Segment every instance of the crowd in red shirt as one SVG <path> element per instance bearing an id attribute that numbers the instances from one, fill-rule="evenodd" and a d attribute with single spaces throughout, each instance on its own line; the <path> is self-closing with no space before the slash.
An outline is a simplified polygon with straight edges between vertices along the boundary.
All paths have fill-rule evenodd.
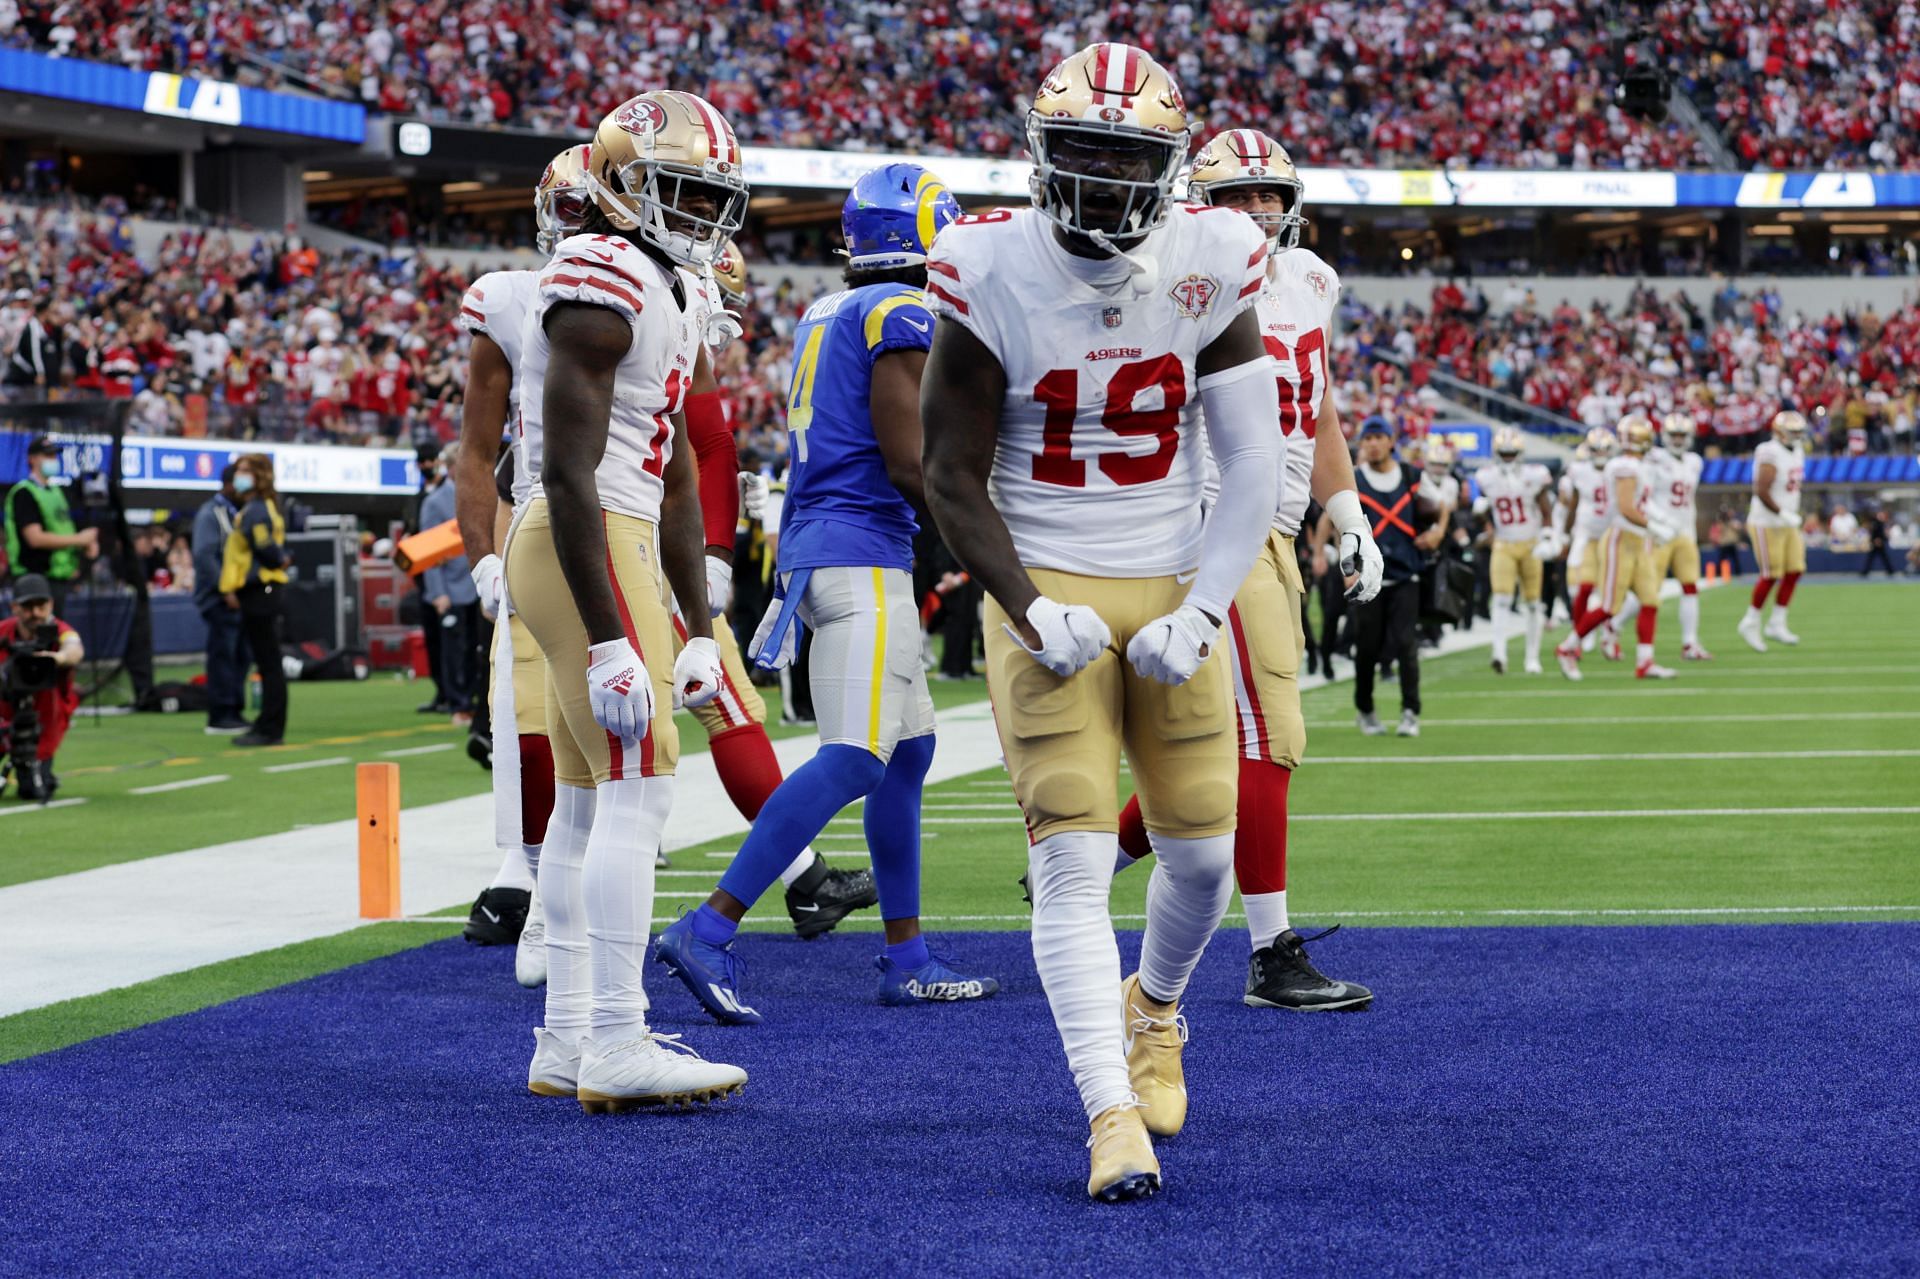
<path id="1" fill-rule="evenodd" d="M 1920 150 L 1920 14 L 1911 0 L 1666 0 L 1650 6 L 1607 6 L 1583 0 L 1307 0 L 1283 6 L 1245 0 L 1042 4 L 1029 0 L 965 0 L 897 5 L 763 0 L 724 6 L 689 0 L 609 0 L 531 6 L 522 0 L 394 0 L 378 7 L 331 0 L 292 6 L 260 0 L 8 0 L 19 16 L 0 28 L 0 42 L 143 69 L 201 74 L 298 92 L 330 92 L 387 113 L 580 134 L 631 93 L 668 84 L 702 91 L 727 113 L 744 140 L 785 145 L 1017 156 L 1024 146 L 1021 108 L 1048 66 L 1089 41 L 1119 38 L 1147 47 L 1171 67 L 1205 133 L 1250 124 L 1278 131 L 1302 161 L 1333 164 L 1639 168 L 1706 167 L 1710 155 L 1683 123 L 1642 124 L 1610 106 L 1616 74 L 1606 23 L 1614 7 L 1644 14 L 1660 57 L 1745 164 L 1759 167 L 1905 163 Z"/>

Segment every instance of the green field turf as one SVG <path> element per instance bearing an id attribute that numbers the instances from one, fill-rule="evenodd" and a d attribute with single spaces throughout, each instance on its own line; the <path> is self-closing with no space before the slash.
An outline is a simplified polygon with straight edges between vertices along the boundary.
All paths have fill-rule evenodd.
<path id="1" fill-rule="evenodd" d="M 1677 682 L 1636 683 L 1629 665 L 1588 658 L 1585 682 L 1491 673 L 1483 649 L 1426 662 L 1422 737 L 1364 739 L 1353 729 L 1350 684 L 1307 692 L 1310 751 L 1292 786 L 1289 903 L 1297 923 L 1307 925 L 1798 922 L 1825 919 L 1920 919 L 1920 874 L 1913 857 L 1920 820 L 1920 588 L 1901 583 L 1866 586 L 1837 581 L 1803 585 L 1792 616 L 1803 645 L 1754 655 L 1732 633 L 1747 596 L 1744 583 L 1703 596 L 1703 636 L 1718 660 L 1683 666 Z M 262 764 L 161 716 L 77 727 L 74 759 L 120 770 L 74 777 L 68 794 L 101 794 L 100 804 L 24 818 L 81 843 L 62 856 L 25 849 L 11 828 L 0 883 L 341 817 L 350 811 L 351 769 L 290 773 L 268 802 L 240 783 Z M 0 1061 L 158 1018 L 450 934 L 452 922 L 383 925 L 0 1020 Z M 993 770 L 929 788 L 925 818 L 924 913 L 939 932 L 1023 927 L 1024 833 L 1003 774 Z M 380 751 L 457 740 L 444 725 L 410 715 L 420 687 L 381 682 L 296 690 L 295 731 L 343 739 L 373 723 L 399 736 L 298 747 L 312 757 L 378 758 Z M 706 894 L 738 839 L 678 852 L 660 881 L 656 915 L 668 918 Z M 406 757 L 406 802 L 422 803 L 480 791 L 485 778 L 458 750 Z M 98 787 L 125 788 L 196 771 L 229 772 L 236 782 L 150 797 L 137 822 L 94 828 L 109 801 Z M 856 810 L 833 822 L 819 845 L 831 860 L 853 863 L 865 853 Z M 1141 867 L 1119 877 L 1113 911 L 1124 920 L 1140 918 L 1147 875 Z M 787 926 L 775 893 L 748 922 L 763 929 Z M 980 684 L 937 685 L 943 706 L 984 695 Z M 1663 609 L 1662 656 L 1675 659 L 1677 619 Z M 1397 685 L 1378 691 L 1383 720 L 1398 710 Z M 173 751 L 198 757 L 197 765 L 164 763 Z M 845 927 L 877 929 L 871 912 Z"/>

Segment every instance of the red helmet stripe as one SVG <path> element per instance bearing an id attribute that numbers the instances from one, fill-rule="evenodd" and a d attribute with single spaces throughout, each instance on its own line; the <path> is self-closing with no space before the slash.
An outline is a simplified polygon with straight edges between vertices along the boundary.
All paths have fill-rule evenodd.
<path id="1" fill-rule="evenodd" d="M 692 105 L 693 112 L 705 129 L 709 147 L 709 157 L 715 161 L 729 163 L 733 161 L 734 144 L 730 129 L 714 108 L 698 95 L 683 92 L 679 94 Z"/>

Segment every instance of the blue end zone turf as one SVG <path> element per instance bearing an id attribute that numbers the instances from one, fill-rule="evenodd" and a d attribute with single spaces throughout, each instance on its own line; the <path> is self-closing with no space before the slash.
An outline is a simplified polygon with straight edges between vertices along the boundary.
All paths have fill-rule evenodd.
<path id="1" fill-rule="evenodd" d="M 446 942 L 0 1069 L 0 1273 L 772 1273 L 1253 1273 L 1510 1272 L 1887 1273 L 1920 1264 L 1920 925 L 1864 924 L 1756 927 L 1354 930 L 1318 946 L 1323 965 L 1380 993 L 1373 1013 L 1308 1017 L 1242 1008 L 1244 933 L 1225 934 L 1208 953 L 1190 1002 L 1190 1126 L 1160 1148 L 1168 1190 L 1148 1204 L 1096 1206 L 1085 1199 L 1084 1128 L 1022 934 L 954 936 L 956 956 L 1007 981 L 1002 996 L 979 1005 L 884 1010 L 872 1004 L 874 937 L 748 938 L 750 996 L 769 1021 L 757 1030 L 713 1027 L 662 973 L 649 971 L 659 1026 L 752 1072 L 745 1096 L 708 1112 L 597 1118 L 521 1091 L 539 997 L 512 985 L 509 954 Z"/>

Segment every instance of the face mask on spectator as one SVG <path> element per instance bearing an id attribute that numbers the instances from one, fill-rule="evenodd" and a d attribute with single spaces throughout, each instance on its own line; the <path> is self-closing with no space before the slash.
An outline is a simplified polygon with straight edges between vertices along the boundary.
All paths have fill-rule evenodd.
<path id="1" fill-rule="evenodd" d="M 234 476 L 233 487 L 237 493 L 246 494 L 254 489 L 254 479 L 250 473 L 240 472 Z"/>

